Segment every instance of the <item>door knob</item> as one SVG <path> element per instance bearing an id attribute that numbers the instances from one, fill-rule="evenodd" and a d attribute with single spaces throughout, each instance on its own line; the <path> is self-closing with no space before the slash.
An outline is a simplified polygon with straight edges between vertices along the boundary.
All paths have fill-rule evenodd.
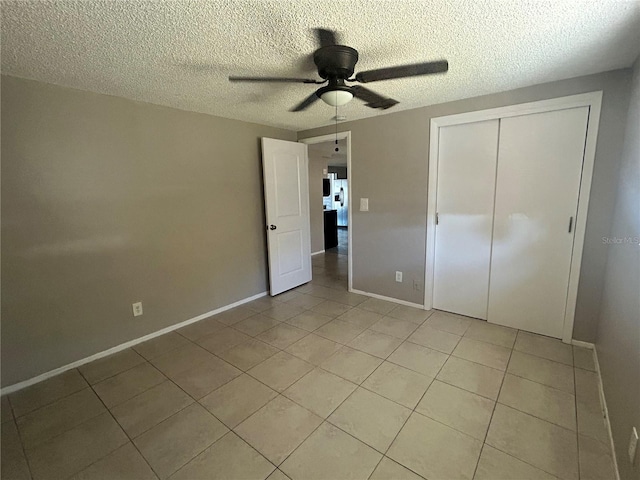
<path id="1" fill-rule="evenodd" d="M 270 225 L 269 228 L 271 230 L 276 230 L 277 227 L 274 225 Z"/>

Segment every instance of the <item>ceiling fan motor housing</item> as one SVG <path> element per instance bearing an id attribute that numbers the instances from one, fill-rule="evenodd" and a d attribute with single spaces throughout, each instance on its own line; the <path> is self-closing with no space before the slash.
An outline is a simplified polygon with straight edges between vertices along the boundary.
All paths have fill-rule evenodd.
<path id="1" fill-rule="evenodd" d="M 350 47 L 341 45 L 331 45 L 320 48 L 314 52 L 314 62 L 318 68 L 318 72 L 321 78 L 326 79 L 330 79 L 334 78 L 341 79 L 347 79 L 353 75 L 356 64 L 358 60 L 358 52 L 354 49 Z"/>

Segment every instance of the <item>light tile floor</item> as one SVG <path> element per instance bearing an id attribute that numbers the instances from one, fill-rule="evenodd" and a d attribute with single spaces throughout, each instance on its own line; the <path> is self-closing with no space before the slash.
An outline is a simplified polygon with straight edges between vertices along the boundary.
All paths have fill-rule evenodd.
<path id="1" fill-rule="evenodd" d="M 571 347 L 555 340 L 441 312 L 415 309 L 346 292 L 347 256 L 330 254 L 313 257 L 314 281 L 274 298 L 264 298 L 202 321 L 2 398 L 2 479 L 266 479 L 474 479 L 478 480 L 521 479 L 614 479 L 609 440 L 598 395 L 598 380 L 591 351 Z"/>

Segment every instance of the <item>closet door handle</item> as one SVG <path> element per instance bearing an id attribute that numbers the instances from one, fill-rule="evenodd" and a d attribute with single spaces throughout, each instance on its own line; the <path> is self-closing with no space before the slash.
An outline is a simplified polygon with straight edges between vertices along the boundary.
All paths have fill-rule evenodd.
<path id="1" fill-rule="evenodd" d="M 568 233 L 570 233 L 572 232 L 573 224 L 573 216 L 571 216 L 569 222 Z"/>

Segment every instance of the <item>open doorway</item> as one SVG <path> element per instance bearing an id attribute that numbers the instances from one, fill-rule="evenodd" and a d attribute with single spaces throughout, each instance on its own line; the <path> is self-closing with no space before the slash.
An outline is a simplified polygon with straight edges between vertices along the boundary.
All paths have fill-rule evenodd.
<path id="1" fill-rule="evenodd" d="M 326 254 L 343 255 L 348 256 L 348 232 L 349 222 L 348 209 L 349 199 L 348 176 L 348 170 L 346 162 L 346 153 L 332 153 L 329 159 L 327 180 L 329 191 L 329 195 L 323 196 L 324 219 L 325 249 Z M 342 142 L 344 145 L 341 149 L 346 150 L 346 139 L 339 143 L 339 149 Z"/>
<path id="2" fill-rule="evenodd" d="M 350 132 L 342 132 L 337 135 L 330 135 L 303 139 L 299 141 L 308 144 L 309 170 L 310 220 L 311 226 L 311 246 L 314 283 L 351 290 L 352 253 L 351 244 L 351 209 Z"/>

